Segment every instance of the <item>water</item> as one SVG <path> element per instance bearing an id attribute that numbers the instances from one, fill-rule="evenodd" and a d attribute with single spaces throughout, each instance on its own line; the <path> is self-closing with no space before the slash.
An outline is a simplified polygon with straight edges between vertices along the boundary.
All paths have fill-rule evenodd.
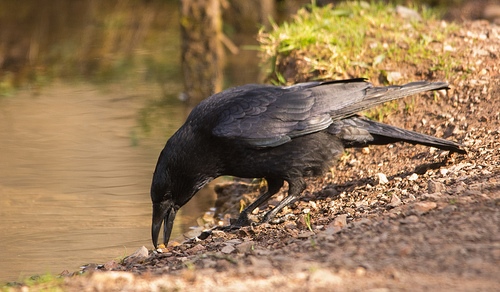
<path id="1" fill-rule="evenodd" d="M 88 2 L 56 0 L 57 5 L 40 5 L 39 0 L 0 2 L 0 10 L 23 12 L 0 15 L 0 42 L 6 46 L 0 55 L 0 282 L 20 280 L 25 277 L 46 272 L 57 274 L 65 270 L 72 272 L 88 262 L 102 263 L 128 255 L 143 245 L 152 249 L 150 234 L 151 208 L 149 193 L 151 178 L 157 158 L 167 139 L 185 120 L 188 111 L 176 97 L 183 91 L 180 68 L 180 43 L 177 1 L 154 0 L 145 2 L 109 0 Z M 238 55 L 228 55 L 224 86 L 256 82 L 259 74 L 256 52 L 241 50 Z M 179 239 L 214 202 L 214 192 L 209 187 L 199 192 L 176 216 L 172 238 Z M 248 36 L 237 34 L 233 39 L 240 45 L 255 45 L 254 33 Z M 15 83 L 22 84 L 20 91 L 13 90 Z"/>
<path id="2" fill-rule="evenodd" d="M 145 107 L 160 96 L 159 92 L 135 90 L 134 94 L 125 95 L 121 90 L 121 86 L 105 90 L 88 85 L 56 84 L 42 90 L 41 94 L 34 96 L 28 91 L 22 92 L 17 96 L 0 100 L 0 233 L 0 280 L 15 280 L 23 276 L 46 272 L 59 273 L 66 269 L 73 271 L 80 265 L 90 262 L 102 263 L 129 254 L 142 245 L 151 247 L 150 230 L 151 206 L 148 192 L 156 159 L 168 136 L 183 122 L 181 104 L 162 107 L 155 110 L 171 119 L 158 119 L 159 126 L 151 128 L 148 135 L 137 125 Z M 213 204 L 210 194 L 198 194 L 195 200 L 183 209 L 176 223 L 173 236 L 177 237 L 190 226 L 195 224 L 194 219 Z"/>

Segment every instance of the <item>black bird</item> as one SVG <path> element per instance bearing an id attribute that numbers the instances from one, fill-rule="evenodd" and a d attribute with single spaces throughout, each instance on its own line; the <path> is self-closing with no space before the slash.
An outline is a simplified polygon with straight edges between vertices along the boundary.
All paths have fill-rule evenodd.
<path id="1" fill-rule="evenodd" d="M 168 242 L 177 211 L 185 204 L 205 185 L 216 177 L 227 175 L 246 178 L 265 178 L 269 189 L 242 211 L 236 225 L 249 224 L 247 215 L 281 189 L 286 180 L 289 186 L 288 196 L 264 216 L 262 222 L 269 221 L 285 206 L 300 196 L 306 185 L 304 178 L 318 176 L 326 172 L 347 147 L 362 147 L 374 144 L 386 144 L 400 141 L 430 146 L 453 152 L 465 153 L 460 144 L 369 120 L 355 113 L 388 101 L 425 91 L 447 89 L 449 84 L 442 82 L 414 82 L 399 86 L 375 87 L 363 78 L 345 80 L 301 83 L 286 87 L 251 84 L 229 89 L 213 95 L 194 108 L 183 125 L 167 142 L 159 157 L 153 177 L 151 189 L 151 197 L 153 205 L 152 228 L 152 240 L 156 249 L 160 229 L 164 221 L 164 243 Z"/>

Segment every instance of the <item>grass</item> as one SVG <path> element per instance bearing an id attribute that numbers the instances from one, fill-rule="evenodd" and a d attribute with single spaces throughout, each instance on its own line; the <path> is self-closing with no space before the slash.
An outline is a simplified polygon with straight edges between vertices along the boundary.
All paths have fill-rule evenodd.
<path id="1" fill-rule="evenodd" d="M 20 282 L 13 282 L 1 285 L 0 287 L 0 291 L 20 291 L 18 290 L 27 291 L 64 291 L 63 287 L 63 283 L 64 279 L 62 277 L 48 273 L 47 274 L 32 276 L 23 280 Z"/>
<path id="2" fill-rule="evenodd" d="M 354 1 L 338 4 L 335 8 L 331 6 L 317 7 L 313 0 L 307 7 L 299 10 L 291 22 L 286 22 L 279 26 L 273 22 L 271 31 L 261 30 L 258 37 L 261 47 L 261 56 L 269 80 L 275 84 L 290 84 L 314 79 L 325 80 L 365 77 L 375 84 L 400 84 L 418 79 L 450 78 L 459 62 L 447 48 L 453 48 L 455 44 L 448 42 L 449 36 L 459 29 L 456 25 L 438 21 L 439 12 L 421 7 L 410 7 L 419 13 L 420 19 L 404 18 L 398 15 L 395 5 L 379 2 L 360 2 Z M 399 107 L 399 101 L 393 101 L 364 112 L 366 116 L 372 119 L 382 121 L 388 115 L 397 111 Z M 405 112 L 409 113 L 413 111 L 415 100 L 408 97 L 405 101 Z"/>
<path id="3" fill-rule="evenodd" d="M 308 229 L 312 232 L 313 232 L 311 218 L 311 216 L 309 212 L 304 215 L 304 217 L 305 223 Z"/>
<path id="4" fill-rule="evenodd" d="M 301 82 L 301 75 L 305 79 L 338 79 L 356 77 L 378 78 L 379 83 L 389 83 L 404 80 L 405 76 L 398 80 L 392 80 L 386 77 L 388 72 L 399 71 L 401 63 L 407 66 L 418 66 L 422 64 L 431 71 L 445 71 L 444 75 L 448 75 L 450 70 L 455 64 L 445 49 L 447 36 L 455 30 L 456 26 L 442 23 L 437 20 L 437 12 L 423 8 L 417 9 L 422 20 L 404 18 L 399 16 L 394 5 L 385 3 L 349 2 L 340 4 L 333 9 L 332 6 L 318 7 L 313 2 L 309 7 L 299 10 L 292 22 L 286 22 L 281 25 L 272 24 L 272 31 L 261 30 L 258 37 L 265 66 L 272 81 L 278 84 Z M 287 75 L 286 64 L 296 64 L 296 72 Z"/>

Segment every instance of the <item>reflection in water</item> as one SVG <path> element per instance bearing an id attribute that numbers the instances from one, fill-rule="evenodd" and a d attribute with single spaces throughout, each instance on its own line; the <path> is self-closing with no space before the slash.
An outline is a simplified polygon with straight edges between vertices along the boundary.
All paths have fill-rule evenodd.
<path id="1" fill-rule="evenodd" d="M 95 261 L 100 263 L 129 254 L 142 245 L 150 246 L 151 207 L 149 193 L 152 172 L 158 155 L 166 139 L 183 120 L 183 110 L 177 106 L 164 107 L 158 110 L 164 118 L 156 117 L 160 127 L 151 127 L 149 135 L 141 137 L 137 143 L 134 138 L 143 132 L 137 128 L 137 115 L 152 98 L 147 96 L 159 96 L 160 92 L 148 92 L 140 94 L 138 89 L 133 90 L 135 95 L 125 95 L 119 91 L 109 90 L 105 92 L 89 86 L 56 85 L 44 90 L 40 96 L 34 97 L 27 93 L 0 101 L 0 231 L 2 235 L 0 241 L 0 280 L 15 280 L 21 275 L 29 275 L 49 271 L 57 274 L 65 269 L 72 271 L 78 269 L 77 265 Z M 181 216 L 180 224 L 175 231 L 177 236 L 189 226 L 194 224 L 194 219 Z M 197 211 L 182 210 L 196 216 L 214 204 L 209 201 L 204 207 L 198 202 L 191 205 Z M 203 195 L 197 195 L 203 201 Z"/>

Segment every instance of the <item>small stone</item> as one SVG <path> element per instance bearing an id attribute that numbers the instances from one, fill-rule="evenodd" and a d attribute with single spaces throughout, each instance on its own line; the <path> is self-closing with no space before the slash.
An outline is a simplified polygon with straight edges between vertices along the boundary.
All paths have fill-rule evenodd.
<path id="1" fill-rule="evenodd" d="M 365 276 L 366 274 L 366 269 L 362 267 L 358 267 L 355 272 L 357 276 Z"/>
<path id="2" fill-rule="evenodd" d="M 390 201 L 389 206 L 394 207 L 396 207 L 402 204 L 402 201 L 401 200 L 397 195 L 393 194 L 391 198 L 391 203 Z"/>
<path id="3" fill-rule="evenodd" d="M 254 248 L 255 243 L 252 241 L 246 241 L 240 244 L 236 245 L 236 249 L 238 253 L 247 253 L 251 252 Z"/>
<path id="4" fill-rule="evenodd" d="M 379 182 L 379 184 L 387 184 L 389 182 L 385 174 L 381 173 L 377 173 L 378 178 Z"/>
<path id="5" fill-rule="evenodd" d="M 338 227 L 341 229 L 345 228 L 347 225 L 347 214 L 343 214 L 336 216 L 334 220 L 329 226 L 333 226 Z"/>
<path id="6" fill-rule="evenodd" d="M 233 252 L 234 250 L 235 252 L 235 247 L 231 245 L 228 245 L 224 246 L 221 250 L 221 252 L 225 254 L 229 254 Z"/>
<path id="7" fill-rule="evenodd" d="M 443 183 L 434 181 L 433 180 L 429 180 L 428 183 L 428 192 L 431 194 L 437 193 L 441 193 L 444 191 L 445 187 Z"/>
<path id="8" fill-rule="evenodd" d="M 414 204 L 414 210 L 419 214 L 423 214 L 429 212 L 429 211 L 434 209 L 437 208 L 437 203 L 433 202 L 418 202 Z"/>
<path id="9" fill-rule="evenodd" d="M 204 250 L 205 250 L 205 247 L 203 245 L 199 244 L 196 245 L 191 248 L 187 250 L 186 251 L 187 254 L 192 255 Z"/>
<path id="10" fill-rule="evenodd" d="M 234 245 L 242 243 L 242 240 L 235 238 L 237 239 L 231 239 L 226 241 L 225 244 L 229 244 Z"/>
<path id="11" fill-rule="evenodd" d="M 392 82 L 396 82 L 400 80 L 403 77 L 401 73 L 399 72 L 388 72 L 386 77 L 388 81 L 392 83 Z"/>
<path id="12" fill-rule="evenodd" d="M 442 198 L 441 193 L 425 193 L 421 195 L 422 198 L 428 201 L 438 201 Z"/>
<path id="13" fill-rule="evenodd" d="M 444 176 L 446 176 L 448 174 L 449 170 L 445 168 L 442 168 L 439 170 L 441 175 Z"/>
<path id="14" fill-rule="evenodd" d="M 413 174 L 409 176 L 408 179 L 408 180 L 413 181 L 417 180 L 418 178 L 418 174 L 414 173 L 411 173 Z"/>
<path id="15" fill-rule="evenodd" d="M 314 235 L 315 235 L 315 233 L 310 231 L 304 231 L 300 233 L 296 236 L 299 238 L 308 238 Z"/>
<path id="16" fill-rule="evenodd" d="M 408 8 L 404 6 L 403 6 L 400 5 L 396 6 L 396 12 L 401 18 L 419 21 L 423 20 L 419 13 L 415 10 Z"/>
<path id="17" fill-rule="evenodd" d="M 111 260 L 104 264 L 104 269 L 106 270 L 110 270 L 119 266 L 119 265 L 115 260 Z"/>
<path id="18" fill-rule="evenodd" d="M 148 256 L 148 249 L 144 246 L 143 246 L 138 249 L 132 254 L 124 259 L 124 262 L 127 263 L 132 263 L 139 262 L 147 258 Z"/>
<path id="19" fill-rule="evenodd" d="M 444 45 L 443 50 L 444 51 L 448 51 L 452 52 L 455 51 L 455 47 L 454 49 L 451 45 Z"/>
<path id="20" fill-rule="evenodd" d="M 343 214 L 336 217 L 333 222 L 330 223 L 324 230 L 319 233 L 318 232 L 318 236 L 326 239 L 333 239 L 333 235 L 339 232 L 347 226 L 347 214 Z"/>

